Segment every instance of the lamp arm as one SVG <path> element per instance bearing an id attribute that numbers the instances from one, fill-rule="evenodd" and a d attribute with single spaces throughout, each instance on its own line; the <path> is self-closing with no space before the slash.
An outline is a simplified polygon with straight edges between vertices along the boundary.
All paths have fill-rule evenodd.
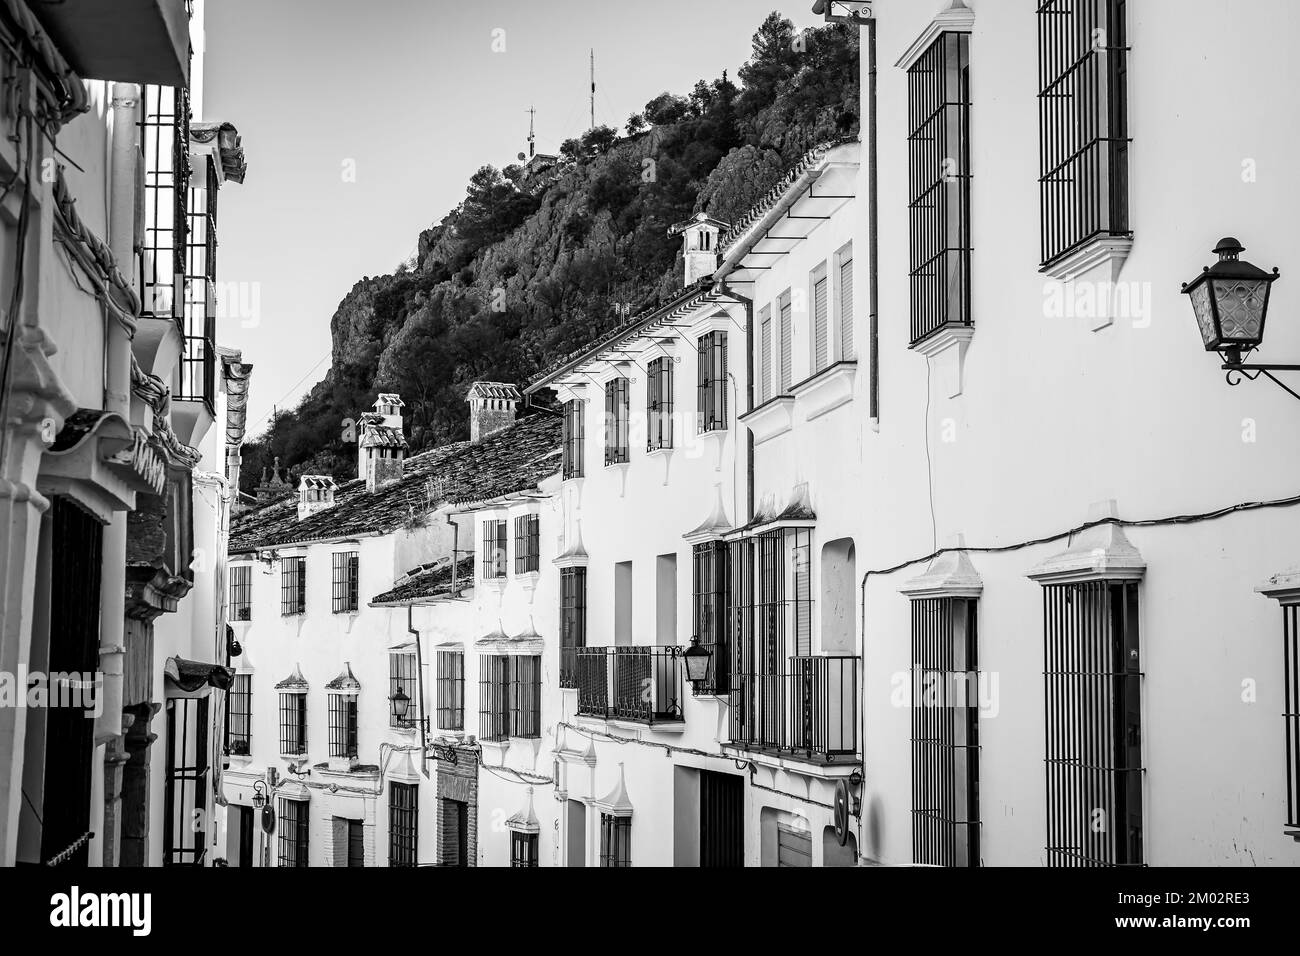
<path id="1" fill-rule="evenodd" d="M 1300 372 L 1300 365 L 1288 364 L 1250 364 L 1238 362 L 1226 362 L 1221 367 L 1226 371 L 1229 384 L 1234 385 L 1240 384 L 1240 379 L 1234 380 L 1234 373 L 1253 381 L 1262 375 L 1269 379 L 1293 397 L 1300 401 L 1300 392 L 1283 383 L 1273 372 Z"/>

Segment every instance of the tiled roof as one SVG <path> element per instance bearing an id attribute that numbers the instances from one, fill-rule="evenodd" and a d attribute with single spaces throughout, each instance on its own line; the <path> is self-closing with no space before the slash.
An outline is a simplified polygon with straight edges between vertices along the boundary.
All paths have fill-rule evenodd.
<path id="1" fill-rule="evenodd" d="M 302 475 L 298 486 L 298 490 L 323 490 L 327 491 L 336 489 L 337 486 L 332 477 L 328 476 L 314 475 Z"/>
<path id="2" fill-rule="evenodd" d="M 553 415 L 541 413 L 529 416 L 477 443 L 463 442 L 439 447 L 406 460 L 401 478 L 370 493 L 363 479 L 350 480 L 337 488 L 334 506 L 317 512 L 299 521 L 296 501 L 282 502 L 239 515 L 233 520 L 229 550 L 233 554 L 292 544 L 385 533 L 424 516 L 442 504 L 480 501 L 535 487 L 540 481 L 559 471 L 561 421 Z"/>
<path id="3" fill-rule="evenodd" d="M 363 434 L 360 443 L 361 447 L 378 447 L 407 448 L 407 443 L 399 429 L 387 426 L 372 424 L 366 424 L 363 430 Z"/>
<path id="4" fill-rule="evenodd" d="M 452 562 L 446 561 L 419 568 L 400 579 L 392 589 L 371 599 L 370 604 L 382 606 L 408 604 L 439 597 L 452 596 Z M 475 558 L 472 554 L 461 559 L 456 566 L 456 589 L 461 590 L 473 586 L 475 568 Z"/>
<path id="5" fill-rule="evenodd" d="M 518 401 L 521 397 L 518 389 L 514 384 L 491 382 L 477 382 L 472 385 L 467 395 L 468 399 L 501 399 Z"/>

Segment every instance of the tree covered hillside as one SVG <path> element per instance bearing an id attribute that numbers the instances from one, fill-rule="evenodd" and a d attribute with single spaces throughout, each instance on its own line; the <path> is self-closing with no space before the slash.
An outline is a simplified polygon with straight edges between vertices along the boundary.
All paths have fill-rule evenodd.
<path id="1" fill-rule="evenodd" d="M 754 33 L 752 55 L 735 78 L 701 79 L 687 95 L 661 93 L 619 131 L 601 126 L 563 144 L 560 163 L 550 172 L 526 178 L 522 166 L 484 166 L 470 179 L 464 201 L 420 237 L 417 256 L 390 275 L 362 278 L 342 300 L 332 320 L 332 368 L 295 409 L 278 415 L 264 436 L 244 447 L 243 490 L 249 493 L 274 455 L 294 473 L 329 474 L 340 480 L 355 476 L 355 445 L 346 440 L 342 422 L 368 408 L 378 390 L 401 393 L 404 403 L 413 451 L 469 436 L 465 391 L 474 380 L 524 381 L 541 368 L 630 316 L 671 296 L 681 287 L 680 239 L 668 236 L 668 227 L 702 209 L 725 222 L 736 220 L 816 144 L 858 132 L 858 31 L 834 24 L 798 32 L 775 12 Z"/>

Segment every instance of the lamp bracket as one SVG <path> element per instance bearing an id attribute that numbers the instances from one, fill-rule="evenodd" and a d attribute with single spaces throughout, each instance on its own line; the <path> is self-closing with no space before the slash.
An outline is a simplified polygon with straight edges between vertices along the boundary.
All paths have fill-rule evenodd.
<path id="1" fill-rule="evenodd" d="M 1275 376 L 1272 372 L 1300 372 L 1300 365 L 1290 364 L 1250 364 L 1238 362 L 1225 362 L 1221 367 L 1227 374 L 1227 380 L 1230 385 L 1239 385 L 1242 377 L 1254 382 L 1262 375 L 1272 381 L 1295 398 L 1300 401 L 1300 393 L 1287 385 Z"/>

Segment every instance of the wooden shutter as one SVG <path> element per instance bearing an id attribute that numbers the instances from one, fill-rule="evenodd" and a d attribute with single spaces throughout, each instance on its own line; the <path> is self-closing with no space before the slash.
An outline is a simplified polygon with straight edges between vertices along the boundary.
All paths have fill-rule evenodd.
<path id="1" fill-rule="evenodd" d="M 840 355 L 842 360 L 849 361 L 855 359 L 853 300 L 853 261 L 851 257 L 841 261 L 839 272 L 839 303 L 840 307 L 839 320 L 841 343 Z"/>
<path id="2" fill-rule="evenodd" d="M 823 274 L 813 285 L 813 330 L 814 336 L 813 373 L 819 372 L 829 365 L 828 285 L 828 278 Z"/>

